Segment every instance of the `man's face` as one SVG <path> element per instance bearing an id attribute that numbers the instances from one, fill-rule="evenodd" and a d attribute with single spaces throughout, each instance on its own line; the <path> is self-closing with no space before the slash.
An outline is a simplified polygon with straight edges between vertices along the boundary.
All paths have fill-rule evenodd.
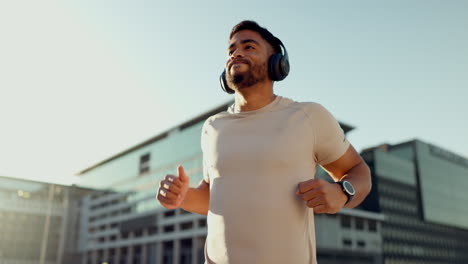
<path id="1" fill-rule="evenodd" d="M 242 30 L 233 35 L 229 42 L 228 55 L 228 60 L 226 63 L 226 78 L 229 86 L 235 88 L 240 89 L 248 87 L 264 81 L 268 78 L 268 70 L 267 63 L 272 51 L 271 46 L 257 32 L 249 30 Z"/>

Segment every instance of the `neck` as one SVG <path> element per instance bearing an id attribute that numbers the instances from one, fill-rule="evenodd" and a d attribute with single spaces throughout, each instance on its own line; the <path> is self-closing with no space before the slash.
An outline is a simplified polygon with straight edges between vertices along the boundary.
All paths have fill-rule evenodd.
<path id="1" fill-rule="evenodd" d="M 267 83 L 261 83 L 248 87 L 246 87 L 240 90 L 236 91 L 235 98 L 235 110 L 240 112 L 251 111 L 257 110 L 267 105 L 275 100 L 276 96 L 273 92 L 273 84 L 271 81 Z"/>

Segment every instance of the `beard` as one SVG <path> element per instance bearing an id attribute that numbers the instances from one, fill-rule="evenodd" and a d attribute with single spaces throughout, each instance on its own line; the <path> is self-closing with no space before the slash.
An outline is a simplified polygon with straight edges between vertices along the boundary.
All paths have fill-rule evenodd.
<path id="1" fill-rule="evenodd" d="M 237 89 L 241 89 L 252 86 L 267 79 L 267 68 L 266 64 L 259 65 L 255 64 L 253 65 L 249 62 L 246 61 L 250 68 L 247 72 L 235 73 L 233 76 L 230 72 L 230 70 L 227 71 L 226 78 L 229 87 L 235 88 Z"/>

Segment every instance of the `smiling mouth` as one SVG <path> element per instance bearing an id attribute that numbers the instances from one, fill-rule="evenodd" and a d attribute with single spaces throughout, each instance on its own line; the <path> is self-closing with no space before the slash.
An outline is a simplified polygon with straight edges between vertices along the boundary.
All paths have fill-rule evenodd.
<path id="1" fill-rule="evenodd" d="M 232 62 L 229 66 L 229 68 L 231 68 L 236 65 L 244 64 L 249 65 L 249 63 L 244 61 L 234 61 L 236 62 Z"/>

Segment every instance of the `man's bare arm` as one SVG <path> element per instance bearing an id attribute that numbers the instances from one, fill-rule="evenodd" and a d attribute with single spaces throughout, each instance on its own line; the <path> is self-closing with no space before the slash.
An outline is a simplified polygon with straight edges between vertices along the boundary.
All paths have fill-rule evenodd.
<path id="1" fill-rule="evenodd" d="M 371 182 L 370 171 L 368 167 L 354 148 L 350 145 L 347 151 L 337 160 L 331 163 L 322 166 L 327 173 L 333 178 L 335 182 L 342 180 L 347 180 L 352 184 L 355 190 L 355 194 L 352 200 L 346 204 L 348 198 L 342 190 L 340 185 L 334 183 L 330 183 L 321 179 L 313 179 L 299 183 L 296 195 L 300 196 L 307 204 L 307 206 L 314 209 L 315 214 L 325 213 L 332 214 L 336 213 L 344 206 L 351 208 L 355 207 L 363 201 L 370 191 L 371 187 Z"/>
<path id="2" fill-rule="evenodd" d="M 209 207 L 210 192 L 209 188 L 209 184 L 204 180 L 202 180 L 197 188 L 189 188 L 185 197 L 180 207 L 187 211 L 204 215 L 207 215 Z"/>
<path id="3" fill-rule="evenodd" d="M 370 169 L 361 157 L 357 152 L 351 144 L 350 146 L 344 155 L 343 155 L 337 160 L 329 164 L 322 166 L 335 181 L 345 180 L 350 182 L 353 186 L 356 192 L 353 198 L 345 207 L 349 208 L 353 208 L 360 204 L 365 198 L 371 190 L 371 182 Z"/>

